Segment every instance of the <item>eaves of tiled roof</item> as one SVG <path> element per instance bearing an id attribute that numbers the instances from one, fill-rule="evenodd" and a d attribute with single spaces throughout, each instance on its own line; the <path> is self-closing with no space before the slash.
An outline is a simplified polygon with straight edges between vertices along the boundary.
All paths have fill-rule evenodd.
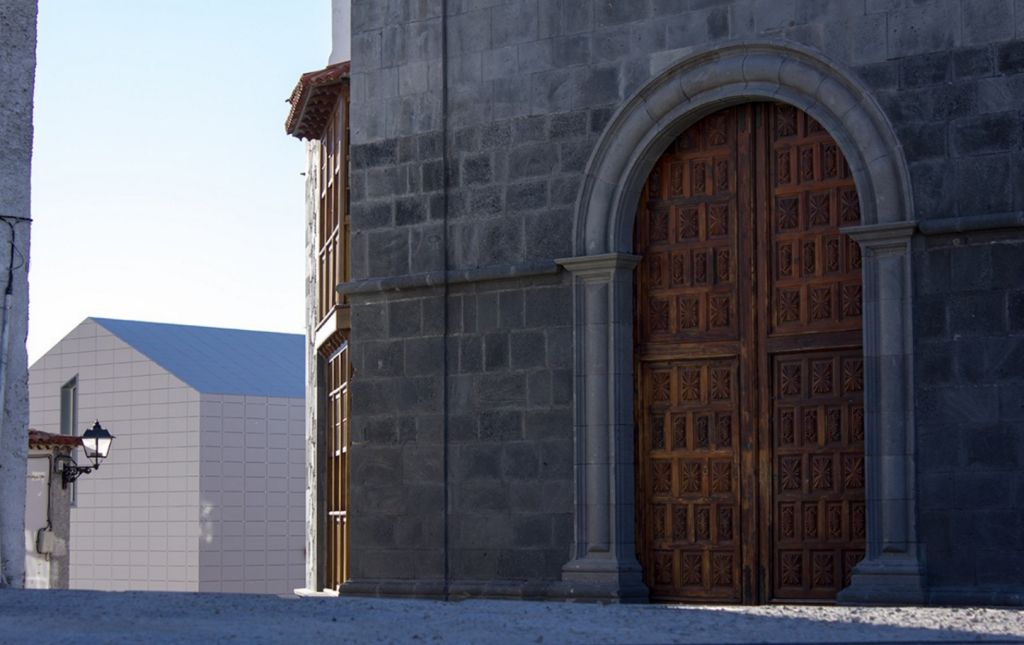
<path id="1" fill-rule="evenodd" d="M 76 447 L 81 446 L 81 438 L 76 436 L 63 435 L 50 433 L 33 429 L 28 429 L 28 445 L 32 448 L 44 448 L 58 446 Z"/>
<path id="2" fill-rule="evenodd" d="M 345 61 L 331 65 L 319 70 L 302 74 L 288 101 L 291 106 L 285 125 L 286 133 L 297 138 L 316 139 L 320 137 L 344 87 L 348 82 L 351 62 Z"/>

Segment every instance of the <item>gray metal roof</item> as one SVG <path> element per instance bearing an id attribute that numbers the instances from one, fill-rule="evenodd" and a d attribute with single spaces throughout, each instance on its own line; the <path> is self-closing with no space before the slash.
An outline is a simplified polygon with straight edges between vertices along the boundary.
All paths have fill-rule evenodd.
<path id="1" fill-rule="evenodd" d="M 90 318 L 95 322 L 196 390 L 204 393 L 299 398 L 304 396 L 304 380 L 305 344 L 303 335 L 99 318 Z"/>

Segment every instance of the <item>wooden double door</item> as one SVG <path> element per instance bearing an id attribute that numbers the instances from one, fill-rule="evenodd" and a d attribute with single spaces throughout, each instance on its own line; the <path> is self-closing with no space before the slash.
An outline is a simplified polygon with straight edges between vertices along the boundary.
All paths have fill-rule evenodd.
<path id="1" fill-rule="evenodd" d="M 727 109 L 703 119 L 674 141 L 654 167 L 643 191 L 635 235 L 637 252 L 642 258 L 636 276 L 637 550 L 654 600 L 706 602 L 829 601 L 849 582 L 852 567 L 862 558 L 865 535 L 861 257 L 858 245 L 838 229 L 860 222 L 857 190 L 839 146 L 813 118 L 788 104 L 756 103 Z"/>

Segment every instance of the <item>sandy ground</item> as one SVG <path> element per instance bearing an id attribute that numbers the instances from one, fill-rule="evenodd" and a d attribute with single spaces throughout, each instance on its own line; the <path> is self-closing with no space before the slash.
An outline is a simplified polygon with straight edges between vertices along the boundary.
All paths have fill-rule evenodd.
<path id="1" fill-rule="evenodd" d="M 286 598 L 271 596 L 181 593 L 0 590 L 0 643 L 41 645 L 51 643 L 152 643 L 530 643 L 709 643 L 1024 643 L 1024 610 L 975 608 L 868 608 L 789 606 L 736 607 L 625 606 L 539 602 L 477 600 L 446 603 L 434 601 L 343 598 Z"/>

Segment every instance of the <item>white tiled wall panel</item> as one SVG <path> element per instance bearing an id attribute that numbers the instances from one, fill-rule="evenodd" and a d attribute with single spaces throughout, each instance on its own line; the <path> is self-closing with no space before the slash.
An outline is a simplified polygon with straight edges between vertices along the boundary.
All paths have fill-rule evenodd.
<path id="1" fill-rule="evenodd" d="M 77 506 L 72 509 L 70 587 L 106 590 L 156 590 L 288 593 L 304 584 L 304 435 L 302 399 L 233 396 L 197 392 L 91 320 L 84 321 L 30 368 L 30 427 L 60 433 L 60 388 L 77 374 L 79 386 L 79 434 L 97 419 L 116 437 L 109 457 L 97 471 L 79 478 Z"/>
<path id="2" fill-rule="evenodd" d="M 200 591 L 288 593 L 302 585 L 304 558 L 304 425 L 302 400 L 203 394 L 200 401 L 201 453 L 200 478 L 201 538 L 199 555 Z"/>

